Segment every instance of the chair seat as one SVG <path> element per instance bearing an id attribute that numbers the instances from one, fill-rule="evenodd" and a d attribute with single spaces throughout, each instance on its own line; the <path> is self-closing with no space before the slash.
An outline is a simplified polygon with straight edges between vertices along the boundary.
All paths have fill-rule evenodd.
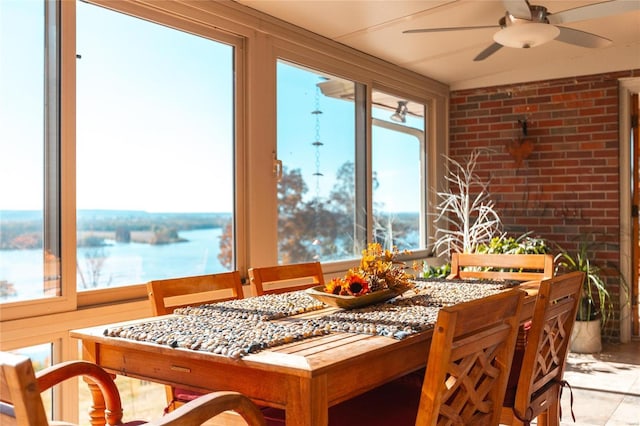
<path id="1" fill-rule="evenodd" d="M 508 407 L 512 407 L 514 403 L 523 360 L 525 350 L 527 345 L 528 335 L 532 325 L 531 319 L 520 326 L 509 377 L 505 394 L 504 406 Z"/>
<path id="2" fill-rule="evenodd" d="M 416 420 L 424 374 L 424 370 L 420 373 L 413 373 L 376 388 L 361 395 L 331 407 L 329 411 L 329 426 L 414 426 Z M 285 424 L 284 417 L 284 410 L 269 407 L 261 409 L 268 426 L 280 426 Z"/>
<path id="3" fill-rule="evenodd" d="M 174 391 L 175 399 L 176 399 L 181 402 L 188 402 L 193 400 L 203 395 L 203 394 L 199 392 L 181 388 L 175 388 Z"/>

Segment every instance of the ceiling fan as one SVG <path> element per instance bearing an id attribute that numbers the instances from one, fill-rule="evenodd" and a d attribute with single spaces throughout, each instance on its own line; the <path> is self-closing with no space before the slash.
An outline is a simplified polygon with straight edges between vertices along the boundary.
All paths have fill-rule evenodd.
<path id="1" fill-rule="evenodd" d="M 612 0 L 579 7 L 556 13 L 549 12 L 546 7 L 535 5 L 530 5 L 528 0 L 501 0 L 506 9 L 505 16 L 500 18 L 498 25 L 415 29 L 403 31 L 403 33 L 417 33 L 440 32 L 494 28 L 500 28 L 493 36 L 494 42 L 475 57 L 473 61 L 482 61 L 498 51 L 503 47 L 526 48 L 538 46 L 555 39 L 562 42 L 589 48 L 596 48 L 608 46 L 612 43 L 609 39 L 590 33 L 558 25 L 577 21 L 581 21 L 619 14 L 635 10 L 640 10 L 640 1 L 634 0 Z"/>

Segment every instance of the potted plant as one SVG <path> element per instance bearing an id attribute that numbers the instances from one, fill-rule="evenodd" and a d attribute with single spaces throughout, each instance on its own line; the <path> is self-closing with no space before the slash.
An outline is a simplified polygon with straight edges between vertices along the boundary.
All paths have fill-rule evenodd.
<path id="1" fill-rule="evenodd" d="M 607 286 L 607 279 L 602 268 L 591 261 L 590 256 L 594 243 L 584 238 L 579 243 L 575 252 L 570 252 L 563 249 L 555 256 L 556 274 L 580 271 L 585 273 L 580 303 L 577 312 L 576 319 L 571 338 L 571 351 L 579 353 L 593 353 L 601 351 L 601 330 L 613 313 L 613 306 Z M 616 273 L 617 279 L 622 277 Z"/>

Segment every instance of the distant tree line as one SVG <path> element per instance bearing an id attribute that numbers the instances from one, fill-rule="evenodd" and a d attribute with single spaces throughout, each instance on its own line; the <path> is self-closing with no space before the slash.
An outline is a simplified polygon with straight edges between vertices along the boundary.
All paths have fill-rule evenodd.
<path id="1" fill-rule="evenodd" d="M 358 257 L 366 242 L 353 240 L 356 234 L 355 211 L 355 176 L 354 163 L 346 162 L 337 171 L 335 184 L 327 197 L 317 197 L 307 199 L 308 187 L 304 180 L 300 169 L 284 170 L 277 187 L 278 207 L 278 248 L 279 262 L 285 264 L 305 262 L 316 260 L 328 260 Z M 374 226 L 374 239 L 385 247 L 395 245 L 403 249 L 417 246 L 415 239 L 417 213 L 393 215 L 384 212 L 384 206 L 378 205 L 374 206 L 376 222 Z M 230 222 L 224 229 L 221 239 L 218 259 L 228 270 L 233 268 L 232 228 Z M 374 175 L 374 191 L 379 185 Z"/>
<path id="2" fill-rule="evenodd" d="M 104 238 L 98 233 L 105 232 L 114 233 L 116 240 L 126 243 L 130 238 L 131 232 L 138 231 L 146 231 L 154 233 L 150 242 L 155 244 L 179 241 L 178 231 L 184 230 L 208 229 L 226 226 L 231 217 L 231 213 L 158 213 L 92 210 L 78 211 L 77 226 L 78 232 L 96 232 L 95 236 L 90 234 L 78 241 L 78 246 L 89 246 L 94 247 L 104 245 Z M 9 220 L 3 219 L 0 223 L 0 249 L 10 250 L 21 249 L 35 249 L 43 247 L 43 221 L 42 216 L 25 213 L 22 220 L 14 212 Z"/>

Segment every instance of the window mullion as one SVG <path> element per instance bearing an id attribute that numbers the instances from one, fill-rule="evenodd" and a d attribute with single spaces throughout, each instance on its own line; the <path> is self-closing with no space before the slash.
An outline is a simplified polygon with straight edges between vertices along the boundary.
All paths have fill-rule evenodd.
<path id="1" fill-rule="evenodd" d="M 354 228 L 354 244 L 358 245 L 372 240 L 372 216 L 368 214 L 372 209 L 371 143 L 369 128 L 367 118 L 368 104 L 367 87 L 363 84 L 355 83 L 355 147 L 355 195 Z M 354 254 L 359 252 L 358 247 L 354 247 Z"/>
<path id="2" fill-rule="evenodd" d="M 44 275 L 43 283 L 45 296 L 61 296 L 60 263 L 61 253 L 60 224 L 60 188 L 60 88 L 59 84 L 60 66 L 60 3 L 56 2 L 45 1 L 45 50 L 44 99 L 45 105 L 44 112 L 44 203 L 43 222 Z"/>

